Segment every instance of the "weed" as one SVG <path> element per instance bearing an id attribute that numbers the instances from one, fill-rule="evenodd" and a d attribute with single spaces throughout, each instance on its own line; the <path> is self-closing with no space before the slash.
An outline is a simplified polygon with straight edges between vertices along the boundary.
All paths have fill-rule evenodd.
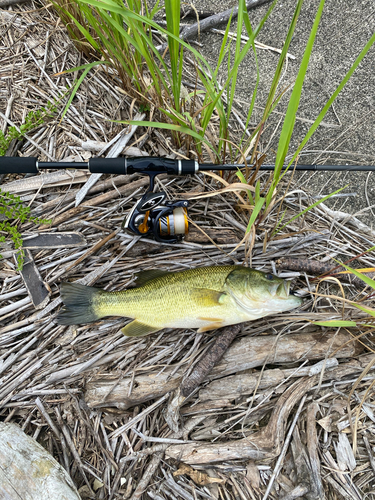
<path id="1" fill-rule="evenodd" d="M 0 156 L 4 156 L 11 142 L 15 139 L 20 140 L 26 134 L 37 127 L 41 125 L 45 122 L 47 118 L 51 118 L 57 110 L 58 106 L 58 101 L 56 98 L 54 102 L 48 101 L 46 106 L 36 110 L 31 111 L 27 114 L 25 119 L 25 123 L 19 126 L 18 130 L 13 126 L 8 129 L 6 136 L 0 129 Z"/>
<path id="2" fill-rule="evenodd" d="M 36 224 L 47 224 L 51 221 L 31 216 L 30 213 L 30 207 L 26 207 L 24 206 L 21 198 L 12 194 L 5 192 L 0 189 L 0 215 L 5 218 L 5 221 L 0 222 L 0 232 L 4 232 L 7 234 L 0 236 L 0 243 L 6 241 L 6 235 L 12 240 L 16 250 L 19 250 L 17 257 L 17 270 L 22 270 L 25 254 L 22 245 L 23 241 L 20 232 L 18 231 L 17 224 L 22 224 L 28 222 L 32 222 Z"/>

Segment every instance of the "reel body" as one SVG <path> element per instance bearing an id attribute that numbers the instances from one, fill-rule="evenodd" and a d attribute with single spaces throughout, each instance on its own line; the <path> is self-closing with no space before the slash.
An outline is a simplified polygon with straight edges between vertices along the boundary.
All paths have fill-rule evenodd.
<path id="1" fill-rule="evenodd" d="M 141 236 L 153 236 L 156 241 L 163 242 L 174 243 L 181 240 L 188 232 L 188 212 L 187 214 L 188 200 L 174 201 L 166 201 L 166 192 L 161 192 L 155 193 L 147 192 L 133 208 L 123 222 L 122 227 L 126 230 L 134 234 Z"/>

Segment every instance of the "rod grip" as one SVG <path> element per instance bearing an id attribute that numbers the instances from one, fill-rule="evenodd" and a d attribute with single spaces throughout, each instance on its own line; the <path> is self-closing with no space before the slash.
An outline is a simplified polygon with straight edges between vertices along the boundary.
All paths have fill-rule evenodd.
<path id="1" fill-rule="evenodd" d="M 2 156 L 0 159 L 0 174 L 23 173 L 31 173 L 36 174 L 38 173 L 37 162 L 37 157 L 12 157 Z"/>
<path id="2" fill-rule="evenodd" d="M 126 174 L 126 165 L 124 157 L 114 158 L 104 158 L 98 157 L 100 158 L 93 158 L 89 159 L 89 171 L 92 173 L 97 173 L 122 174 Z"/>

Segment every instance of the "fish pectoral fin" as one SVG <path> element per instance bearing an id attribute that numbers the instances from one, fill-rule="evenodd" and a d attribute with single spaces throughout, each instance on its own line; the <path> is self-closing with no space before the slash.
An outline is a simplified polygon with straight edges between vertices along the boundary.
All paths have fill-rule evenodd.
<path id="1" fill-rule="evenodd" d="M 163 270 L 154 269 L 150 269 L 152 270 L 140 271 L 136 276 L 136 286 L 140 287 L 144 285 L 148 282 L 152 280 L 166 275 L 171 274 L 171 272 Z"/>
<path id="2" fill-rule="evenodd" d="M 139 337 L 148 335 L 157 331 L 161 329 L 160 328 L 142 323 L 136 320 L 134 320 L 134 321 L 128 324 L 123 328 L 121 329 L 122 333 L 126 336 L 133 337 Z"/>
<path id="3" fill-rule="evenodd" d="M 193 299 L 197 301 L 201 306 L 209 307 L 223 304 L 224 301 L 227 295 L 226 293 L 215 290 L 203 288 L 195 288 L 191 293 Z"/>
<path id="4" fill-rule="evenodd" d="M 219 322 L 212 323 L 198 329 L 197 332 L 197 333 L 201 333 L 212 330 L 220 328 L 223 326 L 223 321 Z"/>

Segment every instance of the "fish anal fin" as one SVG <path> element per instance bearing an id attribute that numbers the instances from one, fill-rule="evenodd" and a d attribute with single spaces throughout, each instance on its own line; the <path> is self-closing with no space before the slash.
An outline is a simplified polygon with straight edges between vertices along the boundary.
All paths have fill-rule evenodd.
<path id="1" fill-rule="evenodd" d="M 155 269 L 151 269 L 151 270 L 140 271 L 136 276 L 136 286 L 142 286 L 148 282 L 152 280 L 172 273 L 168 271 Z"/>
<path id="2" fill-rule="evenodd" d="M 227 295 L 225 292 L 221 292 L 216 290 L 201 288 L 195 288 L 192 292 L 192 298 L 197 301 L 201 305 L 208 307 L 224 304 L 223 303 Z"/>
<path id="3" fill-rule="evenodd" d="M 212 330 L 220 328 L 223 326 L 223 322 L 221 321 L 222 322 L 217 322 L 209 324 L 198 329 L 197 332 L 198 333 L 203 333 Z"/>
<path id="4" fill-rule="evenodd" d="M 221 323 L 223 321 L 222 318 L 205 317 L 198 317 L 197 319 L 199 320 L 208 321 L 212 323 Z"/>
<path id="5" fill-rule="evenodd" d="M 148 335 L 157 331 L 161 329 L 160 328 L 140 322 L 136 320 L 134 320 L 123 328 L 121 329 L 122 333 L 126 336 L 133 337 L 139 337 Z"/>

